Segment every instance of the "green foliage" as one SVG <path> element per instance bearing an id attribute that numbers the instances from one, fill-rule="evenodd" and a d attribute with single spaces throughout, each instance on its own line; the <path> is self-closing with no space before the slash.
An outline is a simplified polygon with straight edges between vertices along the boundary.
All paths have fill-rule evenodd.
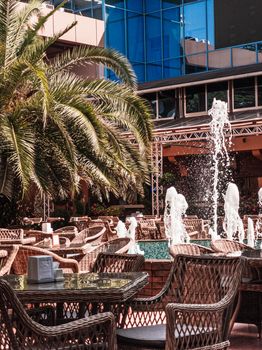
<path id="1" fill-rule="evenodd" d="M 168 187 L 170 186 L 174 186 L 176 181 L 176 177 L 175 174 L 168 172 L 167 172 L 163 174 L 159 181 L 160 186 Z"/>
<path id="2" fill-rule="evenodd" d="M 32 0 L 21 10 L 17 6 L 19 1 L 11 0 L 0 0 L 0 176 L 0 193 L 11 199 L 14 193 L 14 180 L 19 182 L 23 196 L 33 184 L 39 190 L 55 198 L 62 197 L 67 198 L 72 191 L 78 191 L 79 181 L 83 179 L 98 197 L 107 196 L 111 192 L 117 197 L 126 197 L 135 190 L 143 195 L 143 183 L 149 181 L 149 155 L 152 126 L 149 105 L 135 93 L 136 81 L 133 69 L 125 57 L 115 51 L 102 48 L 86 47 L 76 47 L 60 54 L 51 62 L 47 59 L 46 50 L 66 32 L 73 27 L 75 23 L 51 38 L 40 37 L 38 33 L 53 12 L 45 16 L 41 15 L 42 1 Z M 92 63 L 105 65 L 114 71 L 120 79 L 121 83 L 100 79 L 92 80 L 74 75 L 72 68 Z M 126 135 L 126 131 L 136 142 L 136 146 L 130 143 Z"/>

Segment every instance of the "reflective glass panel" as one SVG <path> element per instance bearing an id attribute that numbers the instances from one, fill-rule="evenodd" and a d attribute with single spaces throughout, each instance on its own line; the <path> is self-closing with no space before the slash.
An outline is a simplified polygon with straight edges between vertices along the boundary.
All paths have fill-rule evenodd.
<path id="1" fill-rule="evenodd" d="M 164 70 L 163 74 L 164 74 L 163 78 L 170 78 L 180 76 L 182 75 L 182 65 L 183 59 L 184 58 L 180 57 L 175 59 L 165 60 L 163 63 L 163 68 Z"/>
<path id="2" fill-rule="evenodd" d="M 158 62 L 154 63 L 148 64 L 146 66 L 146 70 L 147 74 L 146 77 L 147 81 L 159 80 L 162 79 L 162 62 Z"/>
<path id="3" fill-rule="evenodd" d="M 202 53 L 204 54 L 200 54 L 188 56 L 185 57 L 185 68 L 186 74 L 196 73 L 204 71 L 206 71 L 206 64 L 207 66 L 206 57 L 206 53 Z"/>
<path id="4" fill-rule="evenodd" d="M 124 13 L 124 11 L 122 10 L 116 9 L 109 7 L 107 7 L 107 28 L 106 35 L 107 43 L 107 47 L 113 48 L 123 53 L 124 54 L 126 54 L 125 39 Z"/>
<path id="5" fill-rule="evenodd" d="M 257 51 L 258 61 L 259 63 L 262 62 L 262 44 L 260 43 L 258 44 L 257 45 Z"/>
<path id="6" fill-rule="evenodd" d="M 195 86 L 186 88 L 186 113 L 195 113 L 199 112 L 206 111 L 205 98 L 205 88 L 204 84 L 199 86 Z"/>
<path id="7" fill-rule="evenodd" d="M 162 0 L 162 7 L 163 9 L 167 8 L 171 8 L 172 7 L 181 5 L 183 0 Z"/>
<path id="8" fill-rule="evenodd" d="M 148 13 L 154 11 L 159 11 L 161 7 L 161 0 L 144 0 L 145 8 L 145 12 Z"/>
<path id="9" fill-rule="evenodd" d="M 131 61 L 144 62 L 144 37 L 143 33 L 144 25 L 144 20 L 142 15 L 134 13 L 135 12 L 127 12 L 127 36 L 128 46 L 127 44 L 128 52 L 128 57 Z"/>
<path id="10" fill-rule="evenodd" d="M 212 106 L 213 100 L 214 98 L 227 102 L 228 100 L 228 83 L 226 82 L 218 82 L 220 83 L 208 84 L 207 87 L 207 101 L 208 105 L 207 107 L 209 110 Z"/>
<path id="11" fill-rule="evenodd" d="M 250 44 L 252 45 L 243 45 L 242 47 L 232 48 L 232 54 L 233 62 L 233 66 L 239 66 L 252 64 L 256 63 L 256 45 Z"/>
<path id="12" fill-rule="evenodd" d="M 198 2 L 196 3 L 190 3 L 184 6 L 184 20 L 185 50 L 185 54 L 190 54 L 195 53 L 202 52 L 206 50 L 206 43 L 207 39 L 206 32 L 207 32 L 206 27 L 206 11 L 205 2 Z"/>
<path id="13" fill-rule="evenodd" d="M 176 96 L 176 92 L 175 90 L 171 90 L 169 91 L 162 91 L 158 93 L 158 118 L 174 118 L 179 115 L 178 114 L 177 105 L 178 107 Z"/>
<path id="14" fill-rule="evenodd" d="M 180 43 L 180 28 L 181 28 L 179 20 L 180 20 L 180 7 L 176 8 L 175 8 L 168 10 L 164 10 L 162 13 L 163 17 L 162 17 L 163 39 L 163 43 L 164 59 L 166 58 L 170 58 L 180 56 L 182 53 L 182 49 Z"/>
<path id="15" fill-rule="evenodd" d="M 214 1 L 212 0 L 207 0 L 207 28 L 208 50 L 213 50 L 214 48 L 215 41 L 214 34 L 214 24 L 215 26 L 214 19 Z"/>
<path id="16" fill-rule="evenodd" d="M 124 0 L 107 0 L 105 1 L 106 5 L 109 5 L 121 8 L 124 8 Z"/>
<path id="17" fill-rule="evenodd" d="M 147 100 L 150 104 L 152 109 L 153 117 L 154 118 L 156 118 L 157 101 L 157 98 L 156 93 L 148 93 L 150 94 L 146 94 L 142 95 L 143 98 Z"/>
<path id="18" fill-rule="evenodd" d="M 235 109 L 252 107 L 255 106 L 255 85 L 254 78 L 247 78 L 243 79 L 238 79 L 233 81 L 234 89 L 234 107 Z"/>
<path id="19" fill-rule="evenodd" d="M 262 76 L 258 76 L 257 79 L 258 95 L 258 105 L 260 105 L 261 107 L 262 103 Z"/>
<path id="20" fill-rule="evenodd" d="M 146 16 L 146 45 L 147 61 L 149 62 L 153 62 L 158 61 L 162 59 L 161 44 L 161 23 L 159 15 L 159 13 L 155 13 L 154 15 L 150 15 Z"/>
<path id="21" fill-rule="evenodd" d="M 132 65 L 134 70 L 135 70 L 136 75 L 139 82 L 144 82 L 145 80 L 145 65 L 143 64 L 132 63 L 134 64 Z"/>
<path id="22" fill-rule="evenodd" d="M 143 1 L 126 0 L 126 7 L 129 11 L 130 10 L 142 13 L 143 11 Z"/>

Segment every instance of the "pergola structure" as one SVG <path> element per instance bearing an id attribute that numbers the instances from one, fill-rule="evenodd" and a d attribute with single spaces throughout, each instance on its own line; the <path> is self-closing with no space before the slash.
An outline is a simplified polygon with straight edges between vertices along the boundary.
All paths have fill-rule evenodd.
<path id="1" fill-rule="evenodd" d="M 152 203 L 152 215 L 159 215 L 163 204 L 160 198 L 163 191 L 162 187 L 159 184 L 159 180 L 163 174 L 163 145 L 177 144 L 183 142 L 187 142 L 208 140 L 210 135 L 209 124 L 201 125 L 186 127 L 181 127 L 155 130 L 153 135 L 152 152 L 152 167 L 153 169 L 151 177 Z M 255 136 L 262 135 L 262 118 L 258 119 L 254 119 L 243 121 L 231 121 L 232 133 L 232 138 Z M 261 147 L 262 149 L 262 142 Z"/>

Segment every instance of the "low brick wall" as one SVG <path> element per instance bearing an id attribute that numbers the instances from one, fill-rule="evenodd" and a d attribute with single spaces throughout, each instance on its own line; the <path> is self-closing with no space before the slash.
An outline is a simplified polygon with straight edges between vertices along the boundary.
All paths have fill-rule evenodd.
<path id="1" fill-rule="evenodd" d="M 147 297 L 156 295 L 162 288 L 168 276 L 171 266 L 171 261 L 169 260 L 149 259 L 151 260 L 145 260 L 142 270 L 148 272 L 149 276 L 149 283 L 141 290 L 137 296 L 138 297 Z"/>

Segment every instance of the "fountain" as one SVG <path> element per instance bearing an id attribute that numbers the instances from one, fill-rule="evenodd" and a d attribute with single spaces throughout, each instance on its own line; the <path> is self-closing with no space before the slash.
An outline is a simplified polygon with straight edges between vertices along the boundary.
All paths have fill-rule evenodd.
<path id="1" fill-rule="evenodd" d="M 183 222 L 183 217 L 185 214 L 188 207 L 188 204 L 185 198 L 182 194 L 178 194 L 174 186 L 167 189 L 165 201 L 164 223 L 166 236 L 170 244 L 185 243 L 183 242 L 189 241 L 189 237 L 186 231 L 185 226 Z"/>
<path id="2" fill-rule="evenodd" d="M 212 144 L 212 148 L 213 168 L 213 189 L 212 193 L 213 207 L 213 228 L 209 231 L 213 240 L 219 238 L 217 225 L 218 217 L 218 212 L 217 214 L 218 207 L 220 180 L 219 168 L 223 167 L 224 169 L 229 167 L 230 162 L 228 153 L 227 149 L 227 145 L 230 145 L 232 137 L 231 132 L 231 125 L 228 116 L 227 107 L 227 103 L 214 98 L 213 102 L 212 107 L 208 112 L 209 115 L 211 115 L 212 119 L 209 125 L 210 127 L 210 140 Z M 226 141 L 225 132 L 229 130 L 229 136 Z"/>
<path id="3" fill-rule="evenodd" d="M 238 187 L 233 183 L 229 183 L 224 198 L 224 207 L 225 215 L 223 224 L 223 228 L 226 234 L 228 239 L 232 240 L 238 238 L 239 242 L 243 242 L 244 237 L 245 235 L 243 223 L 240 217 L 238 212 L 239 208 L 239 194 Z"/>
<path id="4" fill-rule="evenodd" d="M 250 218 L 248 218 L 248 222 L 247 235 L 247 244 L 251 247 L 253 248 L 255 245 L 255 233 L 253 220 Z"/>

